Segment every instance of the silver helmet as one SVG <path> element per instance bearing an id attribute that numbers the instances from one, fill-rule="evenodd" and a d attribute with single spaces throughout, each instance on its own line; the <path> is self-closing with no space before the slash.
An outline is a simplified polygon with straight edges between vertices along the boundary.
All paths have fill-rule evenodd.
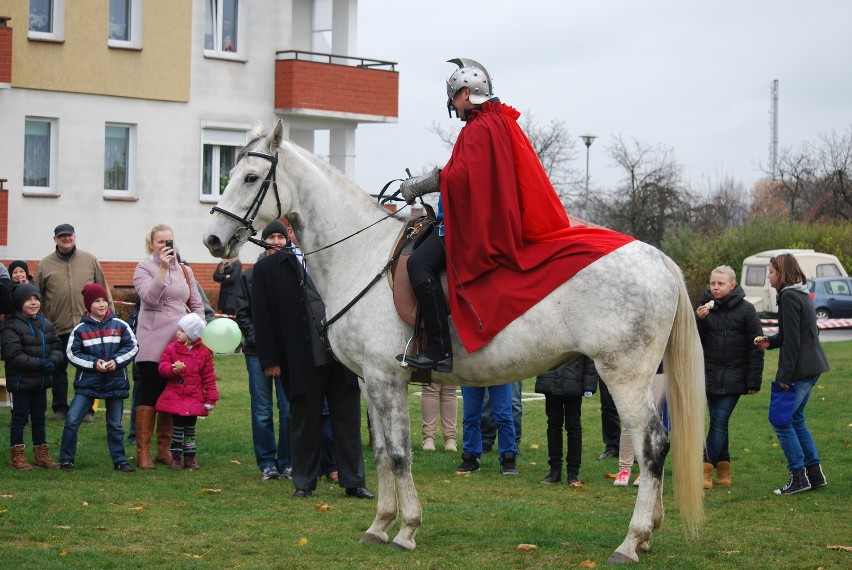
<path id="1" fill-rule="evenodd" d="M 493 90 L 491 78 L 484 66 L 475 60 L 464 58 L 456 58 L 447 61 L 458 65 L 459 69 L 454 72 L 447 81 L 448 108 L 451 108 L 452 99 L 459 90 L 464 87 L 470 88 L 470 101 L 474 104 L 481 104 L 493 97 Z"/>

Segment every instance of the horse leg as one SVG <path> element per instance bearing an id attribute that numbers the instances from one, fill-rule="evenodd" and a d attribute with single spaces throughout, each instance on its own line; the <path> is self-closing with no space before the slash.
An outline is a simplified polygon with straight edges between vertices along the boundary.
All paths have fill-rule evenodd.
<path id="1" fill-rule="evenodd" d="M 652 533 L 661 526 L 664 514 L 662 502 L 663 466 L 670 446 L 646 382 L 641 387 L 637 385 L 626 389 L 622 386 L 610 389 L 619 410 L 619 415 L 627 427 L 634 445 L 634 451 L 639 464 L 641 478 L 633 515 L 630 521 L 626 538 L 607 560 L 611 563 L 639 562 L 637 551 L 646 552 L 650 550 L 650 541 Z M 628 394 L 633 391 L 633 398 Z M 643 393 L 634 392 L 641 389 Z"/>
<path id="2" fill-rule="evenodd" d="M 383 381 L 373 378 L 366 382 L 368 400 L 371 404 L 371 416 L 374 422 L 374 453 L 377 467 L 378 485 L 378 497 L 377 514 L 372 524 L 361 539 L 361 543 L 388 543 L 387 530 L 396 518 L 398 507 L 401 520 L 400 530 L 390 546 L 403 550 L 415 549 L 414 535 L 420 526 L 422 515 L 411 472 L 411 446 L 407 396 L 407 385 L 404 381 L 391 377 Z"/>

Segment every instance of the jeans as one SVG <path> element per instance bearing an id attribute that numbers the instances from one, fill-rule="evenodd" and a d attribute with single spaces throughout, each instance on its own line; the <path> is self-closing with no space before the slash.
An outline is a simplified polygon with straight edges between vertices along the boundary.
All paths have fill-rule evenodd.
<path id="1" fill-rule="evenodd" d="M 729 420 L 740 396 L 736 395 L 715 395 L 707 394 L 707 400 L 710 416 L 710 424 L 707 436 L 704 457 L 704 461 L 716 466 L 719 461 L 730 461 L 728 429 Z"/>
<path id="2" fill-rule="evenodd" d="M 10 428 L 10 446 L 24 444 L 23 433 L 28 421 L 31 421 L 32 441 L 33 446 L 46 443 L 46 436 L 45 417 L 47 406 L 46 389 L 35 391 L 19 391 L 13 393 L 13 404 Z"/>
<path id="3" fill-rule="evenodd" d="M 523 382 L 519 381 L 510 384 L 512 401 L 511 400 L 513 421 L 515 432 L 515 445 L 516 449 L 520 449 L 522 433 L 522 392 Z M 497 429 L 493 417 L 489 395 L 486 391 L 483 401 L 483 415 L 481 421 L 481 430 L 483 445 L 492 448 L 497 436 Z"/>
<path id="4" fill-rule="evenodd" d="M 787 426 L 773 426 L 780 444 L 788 462 L 788 470 L 792 471 L 806 467 L 820 464 L 820 458 L 810 432 L 805 422 L 805 414 L 804 410 L 809 400 L 811 392 L 819 377 L 815 376 L 797 380 L 792 384 L 796 396 L 794 406 L 794 411 L 791 424 Z"/>
<path id="5" fill-rule="evenodd" d="M 276 467 L 279 471 L 292 467 L 289 418 L 289 404 L 284 394 L 280 377 L 270 378 L 264 374 L 257 355 L 244 353 L 249 379 L 249 388 L 253 443 L 257 465 L 261 471 L 269 467 Z M 276 437 L 273 413 L 273 385 L 278 409 L 278 444 L 276 447 Z"/>
<path id="6" fill-rule="evenodd" d="M 73 462 L 76 453 L 78 437 L 78 429 L 84 416 L 91 409 L 95 399 L 78 393 L 74 397 L 67 413 L 60 451 L 60 460 Z M 122 427 L 123 407 L 123 399 L 117 398 L 105 399 L 108 450 L 114 464 L 127 460 L 123 444 L 124 432 Z"/>
<path id="7" fill-rule="evenodd" d="M 501 460 L 505 452 L 512 452 L 517 453 L 515 430 L 512 415 L 512 387 L 508 384 L 486 387 L 462 387 L 463 407 L 463 451 L 479 458 L 482 453 L 481 421 L 484 395 L 487 389 L 491 401 L 493 418 L 497 426 L 499 451 Z"/>

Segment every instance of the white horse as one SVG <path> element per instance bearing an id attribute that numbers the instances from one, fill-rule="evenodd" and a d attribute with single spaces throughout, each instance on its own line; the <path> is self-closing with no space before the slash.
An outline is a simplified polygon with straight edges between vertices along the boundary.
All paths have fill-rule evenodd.
<path id="1" fill-rule="evenodd" d="M 528 378 L 563 363 L 578 353 L 591 357 L 609 389 L 633 441 L 641 475 L 639 491 L 626 538 L 610 557 L 611 562 L 638 562 L 637 550 L 648 551 L 652 532 L 663 523 L 662 478 L 669 442 L 652 395 L 651 382 L 660 361 L 664 362 L 667 401 L 672 425 L 673 475 L 680 514 L 688 531 L 694 533 L 703 516 L 702 458 L 705 405 L 702 351 L 682 275 L 675 263 L 649 244 L 631 242 L 589 265 L 509 325 L 480 350 L 468 355 L 453 330 L 454 373 L 433 375 L 433 382 L 483 387 Z M 328 163 L 282 138 L 283 127 L 280 120 L 272 132 L 266 135 L 260 123 L 254 128 L 252 141 L 241 152 L 203 241 L 213 255 L 223 258 L 235 256 L 254 221 L 258 228 L 284 214 L 293 222 L 304 252 L 313 252 L 352 234 L 358 234 L 306 258 L 330 318 L 351 302 L 384 267 L 402 224 Z M 377 514 L 361 543 L 388 543 L 388 529 L 399 516 L 400 527 L 390 546 L 409 551 L 415 547 L 414 535 L 421 523 L 421 508 L 412 477 L 410 425 L 407 398 L 411 369 L 403 369 L 395 358 L 413 332 L 394 310 L 391 289 L 384 283 L 376 283 L 329 327 L 327 336 L 338 359 L 365 380 L 365 395 L 373 426 L 378 485 Z"/>

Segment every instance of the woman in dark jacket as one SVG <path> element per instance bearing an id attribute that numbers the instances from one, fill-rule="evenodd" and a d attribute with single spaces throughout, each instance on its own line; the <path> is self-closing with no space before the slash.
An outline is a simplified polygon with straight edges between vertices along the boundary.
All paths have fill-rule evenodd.
<path id="1" fill-rule="evenodd" d="M 561 481 L 563 423 L 567 434 L 567 451 L 566 456 L 567 482 L 572 485 L 580 484 L 579 472 L 581 464 L 582 438 L 581 415 L 582 396 L 590 397 L 596 390 L 600 379 L 593 361 L 586 356 L 582 355 L 555 369 L 538 376 L 536 380 L 535 391 L 544 394 L 547 418 L 547 437 L 550 472 L 540 483 L 551 484 Z"/>
<path id="2" fill-rule="evenodd" d="M 754 339 L 762 334 L 762 328 L 754 306 L 744 299 L 744 290 L 736 284 L 735 271 L 728 266 L 720 266 L 713 270 L 710 277 L 710 287 L 703 295 L 700 306 L 696 310 L 698 329 L 704 353 L 707 402 L 710 413 L 710 425 L 707 437 L 704 458 L 704 489 L 712 488 L 712 471 L 717 470 L 717 486 L 731 486 L 731 468 L 729 450 L 729 420 L 740 396 L 753 394 L 760 391 L 764 358 L 763 352 L 755 346 Z"/>
<path id="3" fill-rule="evenodd" d="M 794 391 L 791 420 L 783 426 L 773 422 L 773 427 L 786 457 L 790 476 L 787 485 L 773 491 L 779 495 L 792 494 L 826 486 L 827 481 L 821 467 L 820 457 L 805 419 L 804 411 L 813 388 L 822 373 L 829 370 L 829 364 L 820 343 L 814 307 L 806 286 L 806 279 L 795 258 L 789 254 L 782 254 L 770 259 L 769 276 L 770 285 L 778 292 L 778 310 L 779 332 L 773 336 L 754 340 L 760 349 L 780 348 L 776 382 L 781 391 Z"/>
<path id="4" fill-rule="evenodd" d="M 53 325 L 40 311 L 42 297 L 37 288 L 29 284 L 22 284 L 17 286 L 13 294 L 14 313 L 5 321 L 2 332 L 2 358 L 5 363 L 7 389 L 13 394 L 14 402 L 10 427 L 11 465 L 17 469 L 32 469 L 25 458 L 23 433 L 27 423 L 31 421 L 32 438 L 35 452 L 35 466 L 50 468 L 60 467 L 49 457 L 46 436 L 45 416 L 47 403 L 46 390 L 52 386 L 53 371 L 57 363 L 62 362 L 63 356 L 60 342 Z"/>
<path id="5" fill-rule="evenodd" d="M 213 279 L 220 284 L 220 289 L 218 301 L 218 308 L 221 313 L 231 315 L 235 314 L 239 289 L 240 278 L 242 271 L 241 261 L 237 258 L 232 258 L 219 263 L 213 275 Z"/>

